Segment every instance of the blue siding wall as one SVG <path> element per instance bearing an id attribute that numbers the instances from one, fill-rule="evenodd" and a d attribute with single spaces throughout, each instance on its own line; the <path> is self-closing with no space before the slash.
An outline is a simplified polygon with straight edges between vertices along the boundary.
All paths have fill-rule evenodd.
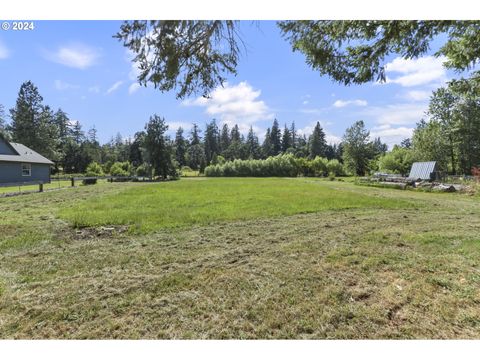
<path id="1" fill-rule="evenodd" d="M 0 162 L 0 183 L 7 183 L 24 182 L 37 181 L 50 182 L 50 165 L 46 164 L 31 164 L 31 176 L 22 176 L 22 163 L 6 162 Z"/>
<path id="2" fill-rule="evenodd" d="M 0 154 L 5 155 L 17 155 L 7 143 L 0 137 Z"/>

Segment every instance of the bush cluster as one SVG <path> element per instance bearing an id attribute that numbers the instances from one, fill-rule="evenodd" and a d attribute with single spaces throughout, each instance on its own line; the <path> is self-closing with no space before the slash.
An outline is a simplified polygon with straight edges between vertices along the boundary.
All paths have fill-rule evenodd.
<path id="1" fill-rule="evenodd" d="M 104 176 L 104 173 L 102 168 L 101 165 L 96 162 L 92 162 L 87 166 L 85 176 L 88 177 L 97 177 Z M 87 179 L 82 181 L 84 185 L 90 185 L 95 184 L 97 183 L 97 179 Z"/>
<path id="2" fill-rule="evenodd" d="M 205 175 L 211 177 L 285 177 L 310 176 L 340 176 L 345 175 L 342 164 L 337 159 L 328 160 L 324 158 L 318 157 L 312 160 L 305 158 L 298 158 L 290 154 L 284 154 L 261 160 L 238 160 L 228 161 L 222 164 L 211 165 L 205 168 Z"/>

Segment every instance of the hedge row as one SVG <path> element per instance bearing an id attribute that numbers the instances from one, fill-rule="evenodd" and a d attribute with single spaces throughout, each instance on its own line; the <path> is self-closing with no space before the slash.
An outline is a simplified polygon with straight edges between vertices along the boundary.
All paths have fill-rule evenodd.
<path id="1" fill-rule="evenodd" d="M 290 154 L 284 154 L 262 160 L 238 160 L 230 161 L 220 164 L 207 166 L 205 169 L 205 175 L 209 177 L 295 177 L 300 175 L 307 176 L 341 176 L 345 174 L 342 164 L 337 159 L 328 160 L 324 158 L 318 157 L 312 160 L 304 158 L 297 158 Z"/>

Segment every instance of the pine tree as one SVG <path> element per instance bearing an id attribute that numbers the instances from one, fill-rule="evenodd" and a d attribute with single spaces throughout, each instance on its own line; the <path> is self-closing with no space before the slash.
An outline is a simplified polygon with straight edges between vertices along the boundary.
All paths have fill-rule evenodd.
<path id="1" fill-rule="evenodd" d="M 317 122 L 312 134 L 311 135 L 309 141 L 309 157 L 313 160 L 316 156 L 325 157 L 326 143 L 325 134 L 319 122 Z"/>
<path id="2" fill-rule="evenodd" d="M 266 158 L 273 155 L 273 149 L 271 141 L 271 132 L 270 128 L 267 128 L 267 129 L 262 147 L 263 157 Z"/>
<path id="3" fill-rule="evenodd" d="M 281 153 L 282 149 L 281 132 L 277 119 L 274 119 L 274 120 L 270 133 L 270 140 L 272 148 L 272 155 L 277 155 Z"/>
<path id="4" fill-rule="evenodd" d="M 180 167 L 186 165 L 186 158 L 187 144 L 185 138 L 183 137 L 183 133 L 184 131 L 182 127 L 178 127 L 175 138 L 174 147 L 175 145 L 175 154 L 176 160 Z"/>
<path id="5" fill-rule="evenodd" d="M 200 144 L 200 131 L 198 128 L 197 124 L 194 123 L 193 126 L 191 133 L 190 145 L 192 146 Z"/>
<path id="6" fill-rule="evenodd" d="M 230 133 L 230 131 L 227 124 L 224 124 L 221 131 L 220 138 L 220 144 L 219 142 L 220 148 L 220 152 L 222 153 L 227 150 L 231 142 Z"/>
<path id="7" fill-rule="evenodd" d="M 72 136 L 75 142 L 80 145 L 85 139 L 85 136 L 81 125 L 79 121 L 75 121 L 73 125 L 72 132 Z"/>
<path id="8" fill-rule="evenodd" d="M 219 154 L 219 131 L 215 119 L 214 119 L 207 125 L 205 133 L 204 142 L 205 154 L 207 165 L 210 164 L 213 157 Z"/>
<path id="9" fill-rule="evenodd" d="M 136 133 L 135 133 L 133 141 L 130 146 L 129 149 L 129 160 L 135 168 L 136 167 L 137 167 L 144 163 L 143 155 L 145 138 L 145 132 L 141 131 Z"/>
<path id="10" fill-rule="evenodd" d="M 261 155 L 261 151 L 259 143 L 258 138 L 255 134 L 251 125 L 247 136 L 245 147 L 246 145 L 246 154 L 248 158 L 253 159 L 259 159 Z"/>
<path id="11" fill-rule="evenodd" d="M 241 140 L 241 136 L 238 125 L 236 124 L 235 124 L 231 131 L 231 135 L 230 136 L 231 142 L 240 142 Z"/>
<path id="12" fill-rule="evenodd" d="M 63 110 L 59 108 L 55 113 L 54 116 L 54 121 L 58 129 L 60 141 L 64 144 L 66 140 L 71 134 L 70 122 L 68 116 Z"/>
<path id="13" fill-rule="evenodd" d="M 292 147 L 295 149 L 297 146 L 297 132 L 295 124 L 295 122 L 293 121 L 290 128 L 290 132 L 292 141 Z"/>
<path id="14" fill-rule="evenodd" d="M 45 119 L 44 107 L 42 103 L 43 99 L 35 85 L 30 80 L 21 85 L 15 107 L 9 111 L 12 120 L 9 128 L 11 135 L 12 141 L 20 143 L 37 151 L 44 150 L 39 148 L 44 146 L 39 146 L 41 141 L 48 141 L 48 138 L 39 138 L 43 134 L 39 134 L 37 130 L 43 130 L 41 124 Z"/>
<path id="15" fill-rule="evenodd" d="M 285 124 L 282 138 L 282 152 L 284 152 L 285 153 L 288 149 L 293 148 L 293 144 L 292 135 L 290 131 Z"/>

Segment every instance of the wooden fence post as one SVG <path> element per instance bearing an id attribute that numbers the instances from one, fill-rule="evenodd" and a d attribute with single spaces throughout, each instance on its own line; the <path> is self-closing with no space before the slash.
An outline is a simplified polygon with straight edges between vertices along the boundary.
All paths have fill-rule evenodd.
<path id="1" fill-rule="evenodd" d="M 75 181 L 73 176 L 71 179 L 71 186 L 74 187 L 75 185 Z"/>
<path id="2" fill-rule="evenodd" d="M 43 187 L 43 183 L 39 183 L 39 192 L 43 192 L 44 191 Z"/>

